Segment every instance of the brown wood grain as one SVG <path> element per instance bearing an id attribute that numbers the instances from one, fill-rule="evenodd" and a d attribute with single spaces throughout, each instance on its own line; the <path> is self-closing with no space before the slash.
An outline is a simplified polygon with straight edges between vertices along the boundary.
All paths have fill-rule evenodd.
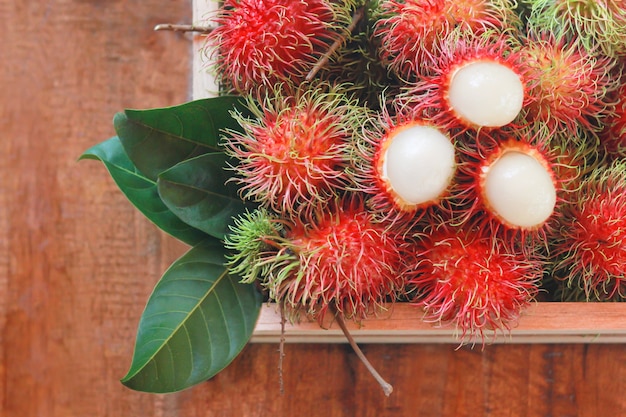
<path id="1" fill-rule="evenodd" d="M 382 374 L 394 384 L 395 392 L 387 399 L 346 344 L 288 344 L 284 366 L 285 394 L 279 392 L 277 345 L 250 344 L 235 362 L 211 381 L 179 394 L 158 397 L 126 390 L 118 381 L 129 367 L 136 325 L 150 290 L 167 265 L 185 249 L 159 232 L 128 204 L 98 162 L 76 162 L 81 151 L 114 134 L 110 122 L 114 113 L 126 107 L 154 107 L 181 103 L 189 97 L 191 43 L 186 35 L 151 32 L 154 24 L 165 22 L 188 22 L 191 11 L 190 1 L 70 0 L 42 1 L 0 0 L 0 254 L 0 417 L 81 417 L 326 416 L 543 416 L 609 417 L 626 415 L 626 348 L 622 345 L 513 345 L 455 349 L 454 345 L 364 345 L 364 351 Z"/>

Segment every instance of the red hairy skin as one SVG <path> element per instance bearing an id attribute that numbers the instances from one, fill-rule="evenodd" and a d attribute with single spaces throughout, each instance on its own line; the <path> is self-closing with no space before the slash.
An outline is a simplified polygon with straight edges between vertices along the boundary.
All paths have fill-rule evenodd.
<path id="1" fill-rule="evenodd" d="M 374 222 L 372 215 L 365 210 L 362 200 L 356 197 L 348 197 L 322 210 L 318 210 L 307 222 L 294 222 L 286 233 L 282 248 L 293 255 L 293 262 L 273 270 L 267 284 L 273 297 L 295 316 L 301 311 L 322 323 L 329 308 L 338 310 L 346 317 L 358 321 L 375 313 L 389 297 L 402 290 L 404 279 L 401 274 L 403 239 L 387 230 L 382 224 Z"/>
<path id="2" fill-rule="evenodd" d="M 468 0 L 463 1 L 447 0 L 409 0 L 403 1 L 387 0 L 380 3 L 380 16 L 376 23 L 374 35 L 380 42 L 381 58 L 400 78 L 409 81 L 413 80 L 420 74 L 426 73 L 431 65 L 436 62 L 440 41 L 457 28 L 477 34 L 493 29 L 499 30 L 511 25 L 515 20 L 511 5 L 508 1 Z"/>
<path id="3" fill-rule="evenodd" d="M 348 179 L 345 173 L 348 146 L 354 132 L 360 125 L 360 109 L 341 94 L 328 89 L 302 87 L 289 97 L 280 92 L 265 99 L 261 107 L 251 102 L 250 107 L 257 118 L 252 120 L 241 117 L 236 117 L 244 130 L 244 134 L 233 132 L 226 139 L 227 150 L 240 162 L 233 168 L 239 175 L 236 180 L 241 186 L 241 192 L 244 198 L 253 200 L 287 217 L 325 203 L 346 188 Z"/>
<path id="4" fill-rule="evenodd" d="M 538 291 L 538 284 L 543 272 L 543 263 L 539 260 L 521 252 L 513 251 L 492 235 L 480 232 L 475 228 L 460 228 L 443 225 L 433 228 L 432 233 L 421 235 L 413 248 L 415 259 L 414 264 L 407 273 L 407 286 L 415 288 L 416 296 L 414 302 L 425 310 L 425 320 L 443 324 L 451 323 L 458 329 L 462 342 L 478 338 L 484 341 L 487 331 L 509 330 L 519 317 L 521 312 L 534 298 Z"/>
<path id="5" fill-rule="evenodd" d="M 272 89 L 274 85 L 280 82 L 297 84 L 303 80 L 308 72 L 328 47 L 338 36 L 334 26 L 336 15 L 330 3 L 325 0 L 296 1 L 292 0 L 226 0 L 215 20 L 216 28 L 208 36 L 208 49 L 213 51 L 218 73 L 226 85 L 232 86 L 237 92 L 245 94 L 258 89 L 264 90 Z"/>
<path id="6" fill-rule="evenodd" d="M 626 262 L 626 163 L 621 160 L 612 163 L 609 167 L 596 169 L 581 184 L 572 203 L 564 207 L 559 228 L 550 237 L 552 255 L 556 260 L 554 275 L 568 286 L 583 292 L 587 300 L 623 300 L 626 296 L 626 273 L 624 269 Z"/>

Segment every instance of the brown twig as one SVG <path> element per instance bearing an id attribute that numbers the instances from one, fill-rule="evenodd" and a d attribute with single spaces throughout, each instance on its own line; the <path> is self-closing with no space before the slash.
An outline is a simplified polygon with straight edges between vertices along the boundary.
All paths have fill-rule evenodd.
<path id="1" fill-rule="evenodd" d="M 388 397 L 393 391 L 392 385 L 385 381 L 382 377 L 370 363 L 356 343 L 354 339 L 350 333 L 340 312 L 335 312 L 335 317 L 340 327 L 347 339 L 352 348 L 356 354 L 369 371 L 379 384 L 383 390 L 384 394 Z"/>
<path id="2" fill-rule="evenodd" d="M 315 76 L 328 62 L 330 58 L 343 43 L 345 42 L 346 38 L 345 36 L 340 36 L 329 48 L 316 63 L 307 75 L 305 79 L 310 82 Z M 351 22 L 347 28 L 347 32 L 350 33 L 355 29 L 360 20 L 364 17 L 365 13 L 365 7 L 361 7 L 353 13 Z"/>
<path id="3" fill-rule="evenodd" d="M 154 27 L 154 31 L 164 31 L 187 32 L 209 33 L 215 28 L 207 26 L 202 26 L 179 24 L 159 24 Z"/>

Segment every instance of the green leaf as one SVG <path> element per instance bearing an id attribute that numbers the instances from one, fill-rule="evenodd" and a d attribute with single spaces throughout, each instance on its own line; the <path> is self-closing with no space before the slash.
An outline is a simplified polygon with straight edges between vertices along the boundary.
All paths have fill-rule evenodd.
<path id="1" fill-rule="evenodd" d="M 206 234 L 182 221 L 168 209 L 159 196 L 156 183 L 146 178 L 138 172 L 127 156 L 118 137 L 113 137 L 87 150 L 79 159 L 94 159 L 102 162 L 119 188 L 134 206 L 159 228 L 176 238 L 192 246 L 208 238 Z"/>
<path id="2" fill-rule="evenodd" d="M 242 214 L 252 207 L 247 207 L 238 195 L 237 188 L 230 179 L 230 174 L 226 169 L 228 157 L 222 153 L 212 153 L 203 155 L 183 162 L 160 174 L 157 185 L 160 196 L 168 208 L 186 223 L 215 237 L 221 239 L 229 232 L 229 228 L 233 223 L 233 217 Z"/>
<path id="3" fill-rule="evenodd" d="M 261 296 L 253 285 L 239 283 L 236 277 L 230 276 L 225 265 L 225 250 L 219 242 L 213 240 L 196 246 L 178 260 L 169 268 L 156 286 L 146 306 L 139 324 L 134 355 L 129 372 L 122 380 L 123 384 L 134 390 L 157 393 L 164 393 L 182 390 L 209 379 L 228 365 L 240 352 L 250 339 L 260 310 Z"/>
<path id="4" fill-rule="evenodd" d="M 231 96 L 220 97 L 198 100 L 172 107 L 146 110 L 127 110 L 116 115 L 113 122 L 117 133 L 130 159 L 140 172 L 150 179 L 156 180 L 159 174 L 182 161 L 204 153 L 220 151 L 220 139 L 225 129 L 240 131 L 241 128 L 230 112 L 236 110 L 245 114 L 250 114 L 241 97 Z"/>

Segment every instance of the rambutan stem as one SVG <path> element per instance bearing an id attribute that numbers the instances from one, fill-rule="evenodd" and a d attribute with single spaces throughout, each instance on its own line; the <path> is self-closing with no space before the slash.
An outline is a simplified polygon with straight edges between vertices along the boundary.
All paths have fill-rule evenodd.
<path id="1" fill-rule="evenodd" d="M 159 24 L 154 27 L 154 31 L 164 31 L 187 32 L 210 33 L 214 29 L 213 27 L 205 26 L 188 25 L 180 24 Z"/>
<path id="2" fill-rule="evenodd" d="M 317 62 L 307 75 L 306 77 L 306 81 L 311 81 L 315 76 L 328 62 L 330 58 L 341 45 L 345 42 L 346 38 L 345 36 L 340 36 L 328 49 L 324 54 Z M 347 28 L 347 33 L 352 33 L 361 19 L 365 16 L 365 7 L 361 7 L 354 11 L 351 22 Z"/>
<path id="3" fill-rule="evenodd" d="M 337 322 L 355 353 L 371 374 L 376 380 L 379 384 L 383 390 L 384 394 L 388 397 L 393 391 L 392 385 L 385 381 L 382 377 L 368 360 L 355 341 L 348 329 L 341 313 L 336 310 L 335 315 Z"/>

